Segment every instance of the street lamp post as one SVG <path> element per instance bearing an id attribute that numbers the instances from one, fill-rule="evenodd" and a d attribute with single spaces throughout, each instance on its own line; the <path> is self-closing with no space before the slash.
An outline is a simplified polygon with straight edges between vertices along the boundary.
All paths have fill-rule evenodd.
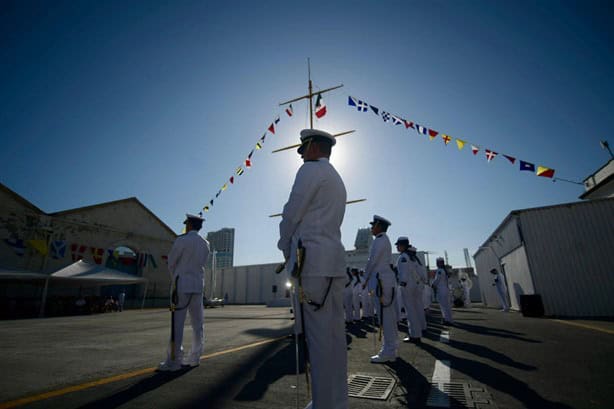
<path id="1" fill-rule="evenodd" d="M 212 266 L 212 280 L 211 299 L 215 298 L 214 297 L 215 288 L 216 282 L 216 261 L 217 251 L 215 250 L 213 251 Z"/>

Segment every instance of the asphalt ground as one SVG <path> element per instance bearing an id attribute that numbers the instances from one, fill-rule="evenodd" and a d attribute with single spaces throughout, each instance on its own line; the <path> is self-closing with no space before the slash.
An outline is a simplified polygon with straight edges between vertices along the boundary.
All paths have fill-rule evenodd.
<path id="1" fill-rule="evenodd" d="M 12 407 L 45 408 L 289 408 L 304 407 L 309 400 L 303 371 L 296 377 L 294 340 L 290 337 L 292 321 L 288 308 L 267 308 L 263 306 L 227 306 L 205 310 L 205 350 L 200 366 L 173 373 L 157 373 L 154 368 L 164 357 L 169 334 L 170 314 L 167 310 L 136 310 L 87 316 L 9 321 L 3 321 L 0 326 L 0 409 Z M 368 321 L 348 326 L 348 375 L 365 375 L 392 379 L 396 385 L 386 401 L 350 397 L 350 408 L 417 408 L 431 406 L 498 408 L 614 408 L 614 323 L 610 321 L 564 320 L 524 317 L 518 313 L 504 313 L 489 308 L 454 309 L 455 326 L 442 327 L 438 311 L 432 311 L 429 317 L 429 330 L 420 345 L 400 343 L 398 360 L 385 364 L 370 364 L 369 357 L 379 348 L 378 331 Z M 184 335 L 189 344 L 191 329 L 187 323 Z M 400 324 L 399 340 L 405 336 L 406 326 Z"/>

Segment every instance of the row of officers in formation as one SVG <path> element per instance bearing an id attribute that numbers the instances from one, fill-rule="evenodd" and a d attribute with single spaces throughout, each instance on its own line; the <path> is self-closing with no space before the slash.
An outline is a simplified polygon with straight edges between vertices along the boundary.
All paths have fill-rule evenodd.
<path id="1" fill-rule="evenodd" d="M 452 324 L 448 272 L 442 259 L 437 260 L 438 268 L 432 280 L 428 279 L 425 268 L 416 256 L 416 250 L 405 236 L 395 242 L 400 254 L 395 268 L 391 267 L 391 243 L 386 233 L 391 222 L 376 214 L 370 224 L 374 239 L 363 275 L 354 275 L 348 283 L 345 274 L 345 250 L 341 240 L 341 226 L 345 212 L 347 196 L 343 181 L 329 160 L 332 148 L 336 142 L 332 133 L 314 129 L 306 129 L 300 132 L 300 145 L 297 151 L 304 163 L 298 170 L 280 222 L 278 247 L 282 252 L 293 290 L 294 330 L 304 341 L 306 370 L 311 376 L 311 402 L 306 406 L 313 409 L 348 409 L 347 352 L 343 301 L 345 293 L 348 321 L 360 317 L 360 304 L 362 304 L 362 316 L 367 318 L 376 313 L 383 333 L 383 343 L 378 354 L 370 358 L 373 363 L 386 362 L 396 359 L 398 351 L 397 325 L 401 300 L 409 322 L 408 341 L 418 342 L 426 326 L 424 300 L 432 297 L 424 293 L 433 288 L 442 311 L 445 323 Z M 177 371 L 183 366 L 198 367 L 204 346 L 203 339 L 204 330 L 202 297 L 204 286 L 203 274 L 209 251 L 209 243 L 198 234 L 204 221 L 201 215 L 186 214 L 185 224 L 187 233 L 177 238 L 169 254 L 168 263 L 172 283 L 170 340 L 165 361 L 160 364 L 159 371 Z M 184 354 L 182 345 L 184 322 L 189 312 L 193 331 L 191 351 Z"/>
<path id="2" fill-rule="evenodd" d="M 381 363 L 396 360 L 398 349 L 398 323 L 402 320 L 404 311 L 407 321 L 409 334 L 402 341 L 412 343 L 420 343 L 423 333 L 427 328 L 426 313 L 430 306 L 434 292 L 442 313 L 444 326 L 453 324 L 450 288 L 450 271 L 442 258 L 437 258 L 437 269 L 433 277 L 429 277 L 427 269 L 417 256 L 417 250 L 405 236 L 399 237 L 395 243 L 399 255 L 396 264 L 390 264 L 392 249 L 391 242 L 386 232 L 391 223 L 385 218 L 375 214 L 370 229 L 375 238 L 370 249 L 369 258 L 364 270 L 350 269 L 343 294 L 343 301 L 346 325 L 362 320 L 375 322 L 375 316 L 383 332 L 383 342 L 379 353 L 371 357 L 371 363 Z M 469 300 L 468 293 L 462 298 Z"/>

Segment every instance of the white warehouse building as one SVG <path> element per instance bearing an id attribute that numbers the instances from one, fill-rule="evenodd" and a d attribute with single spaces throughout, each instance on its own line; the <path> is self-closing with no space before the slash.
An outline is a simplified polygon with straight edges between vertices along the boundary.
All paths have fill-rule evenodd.
<path id="1" fill-rule="evenodd" d="M 600 199 L 512 211 L 495 230 L 474 255 L 483 300 L 486 305 L 499 307 L 499 303 L 490 269 L 496 268 L 504 273 L 512 309 L 520 310 L 520 295 L 541 295 L 545 315 L 552 316 L 585 317 L 614 317 L 614 196 Z"/>

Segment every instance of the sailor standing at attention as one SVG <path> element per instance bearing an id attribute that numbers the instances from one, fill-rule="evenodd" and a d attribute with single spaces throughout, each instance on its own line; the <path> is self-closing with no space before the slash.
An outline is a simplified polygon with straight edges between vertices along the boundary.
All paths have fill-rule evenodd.
<path id="1" fill-rule="evenodd" d="M 443 318 L 443 324 L 450 325 L 453 323 L 452 316 L 452 312 L 449 293 L 448 274 L 443 257 L 439 257 L 436 261 L 438 269 L 437 270 L 432 285 L 436 292 L 436 297 L 440 307 Z"/>
<path id="2" fill-rule="evenodd" d="M 501 305 L 502 309 L 501 311 L 505 312 L 509 312 L 509 305 L 507 301 L 507 287 L 505 283 L 505 279 L 502 273 L 495 268 L 494 268 L 489 271 L 494 277 L 492 285 L 496 287 L 497 292 Z"/>
<path id="3" fill-rule="evenodd" d="M 300 132 L 301 145 L 297 150 L 305 162 L 298 170 L 288 201 L 283 210 L 278 247 L 290 264 L 299 247 L 305 250 L 299 267 L 300 281 L 304 296 L 302 302 L 303 320 L 308 352 L 310 358 L 312 386 L 312 402 L 307 406 L 315 409 L 344 409 L 348 407 L 347 370 L 347 351 L 345 333 L 342 295 L 345 282 L 345 250 L 341 241 L 340 227 L 343 221 L 346 203 L 346 190 L 342 179 L 329 161 L 332 147 L 336 141 L 330 133 L 314 129 L 306 129 Z"/>
<path id="4" fill-rule="evenodd" d="M 399 283 L 401 290 L 408 321 L 408 336 L 402 341 L 406 342 L 419 343 L 422 335 L 423 327 L 423 322 L 421 316 L 424 316 L 422 297 L 423 289 L 423 281 L 419 271 L 416 261 L 412 260 L 409 253 L 410 246 L 408 237 L 403 236 L 398 238 L 395 244 L 400 254 L 397 263 L 397 267 L 399 274 Z"/>
<path id="5" fill-rule="evenodd" d="M 391 244 L 386 232 L 391 223 L 386 219 L 375 214 L 371 223 L 371 231 L 375 238 L 371 246 L 365 271 L 366 281 L 363 285 L 375 291 L 378 315 L 384 337 L 382 346 L 378 354 L 371 357 L 371 363 L 382 363 L 396 360 L 398 347 L 396 308 L 395 304 L 396 276 L 390 266 L 391 256 Z"/>
<path id="6" fill-rule="evenodd" d="M 182 364 L 193 367 L 198 366 L 204 345 L 203 305 L 204 275 L 205 266 L 209 255 L 209 243 L 198 234 L 204 220 L 202 217 L 186 213 L 186 219 L 184 223 L 186 227 L 186 233 L 177 237 L 168 256 L 168 266 L 171 274 L 173 293 L 171 302 L 174 307 L 171 334 L 171 340 L 166 360 L 159 365 L 158 371 L 176 371 L 180 369 Z M 193 332 L 191 351 L 187 356 L 183 356 L 183 348 L 182 344 L 185 318 L 188 311 L 190 315 Z"/>

